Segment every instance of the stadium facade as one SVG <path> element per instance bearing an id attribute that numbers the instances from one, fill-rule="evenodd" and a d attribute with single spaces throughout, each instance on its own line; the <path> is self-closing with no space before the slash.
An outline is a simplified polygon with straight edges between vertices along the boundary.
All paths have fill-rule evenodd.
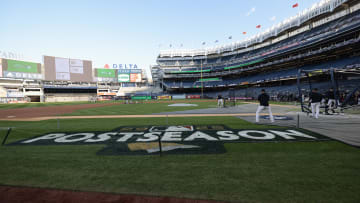
<path id="1" fill-rule="evenodd" d="M 156 61 L 160 69 L 156 71 L 158 82 L 163 90 L 171 94 L 183 93 L 199 95 L 214 98 L 219 94 L 228 97 L 254 98 L 262 88 L 266 87 L 273 98 L 285 93 L 288 98 L 296 98 L 298 89 L 297 80 L 300 70 L 313 71 L 320 74 L 311 74 L 308 82 L 304 76 L 300 76 L 300 88 L 306 88 L 309 83 L 322 89 L 326 89 L 330 86 L 328 70 L 333 69 L 338 73 L 336 79 L 340 89 L 344 91 L 360 85 L 359 73 L 360 67 L 359 45 L 360 35 L 360 2 L 349 0 L 325 0 L 302 12 L 244 41 L 204 49 L 180 50 L 165 50 L 160 52 Z M 340 74 L 345 72 L 349 74 Z"/>

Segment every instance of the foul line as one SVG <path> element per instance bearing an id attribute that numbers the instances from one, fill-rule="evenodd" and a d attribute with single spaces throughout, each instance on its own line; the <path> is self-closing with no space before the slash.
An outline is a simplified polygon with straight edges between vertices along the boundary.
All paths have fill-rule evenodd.
<path id="1" fill-rule="evenodd" d="M 5 121 L 39 121 L 57 119 L 87 119 L 108 118 L 154 118 L 175 117 L 214 117 L 235 116 L 255 116 L 255 113 L 238 113 L 234 114 L 172 114 L 150 115 L 105 115 L 83 116 L 54 116 L 44 117 L 22 118 L 18 118 L 0 119 L 0 120 Z M 273 113 L 274 116 L 283 116 L 286 114 Z M 267 115 L 269 114 L 264 113 L 260 113 L 261 116 Z"/>

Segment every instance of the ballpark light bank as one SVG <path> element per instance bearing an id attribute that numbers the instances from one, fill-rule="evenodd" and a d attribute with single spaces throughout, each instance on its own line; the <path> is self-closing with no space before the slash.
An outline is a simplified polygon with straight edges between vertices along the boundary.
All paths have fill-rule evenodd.
<path id="1" fill-rule="evenodd" d="M 192 126 L 133 126 L 120 127 L 108 132 L 58 132 L 50 133 L 29 139 L 23 140 L 8 144 L 8 146 L 17 145 L 80 145 L 103 144 L 108 146 L 101 150 L 96 154 L 103 155 L 135 155 L 154 154 L 159 153 L 159 140 L 162 144 L 162 150 L 170 154 L 177 153 L 197 154 L 210 153 L 226 153 L 224 143 L 245 142 L 276 142 L 299 141 L 320 141 L 329 140 L 329 138 L 315 133 L 298 129 L 291 129 L 281 130 L 277 129 L 259 130 L 241 130 L 231 129 L 224 125 L 206 126 Z"/>

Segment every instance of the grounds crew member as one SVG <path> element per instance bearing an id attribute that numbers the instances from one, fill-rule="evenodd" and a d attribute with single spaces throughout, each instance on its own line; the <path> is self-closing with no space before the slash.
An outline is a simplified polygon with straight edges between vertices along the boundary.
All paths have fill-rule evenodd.
<path id="1" fill-rule="evenodd" d="M 259 114 L 263 109 L 268 108 L 269 112 L 270 121 L 273 122 L 274 122 L 274 118 L 272 114 L 271 107 L 269 105 L 269 96 L 265 91 L 265 89 L 263 89 L 262 88 L 261 93 L 258 97 L 259 105 L 256 112 L 256 123 L 260 122 L 259 121 Z"/>
<path id="2" fill-rule="evenodd" d="M 221 95 L 219 94 L 217 98 L 218 102 L 218 107 L 224 107 L 224 101 Z"/>
<path id="3" fill-rule="evenodd" d="M 323 95 L 319 93 L 318 94 L 318 89 L 316 88 L 314 88 L 310 94 L 309 97 L 310 97 L 310 101 L 309 99 L 311 105 L 312 113 L 312 117 L 316 118 L 317 119 L 318 119 L 320 107 L 321 102 L 323 99 Z"/>

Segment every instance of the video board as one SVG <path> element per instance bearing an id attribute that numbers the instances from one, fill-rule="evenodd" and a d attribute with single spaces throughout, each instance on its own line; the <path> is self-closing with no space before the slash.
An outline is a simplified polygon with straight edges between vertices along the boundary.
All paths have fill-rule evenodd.
<path id="1" fill-rule="evenodd" d="M 95 70 L 95 76 L 99 82 L 117 82 L 117 70 L 115 69 L 108 69 L 102 68 L 98 68 L 96 69 Z"/>
<path id="2" fill-rule="evenodd" d="M 43 79 L 43 76 L 41 72 L 41 64 L 39 63 L 30 62 L 14 60 L 10 59 L 1 59 L 0 62 L 0 77 L 14 78 L 27 79 Z"/>
<path id="3" fill-rule="evenodd" d="M 69 81 L 78 82 L 93 82 L 92 71 L 92 61 L 76 59 L 65 58 L 49 56 L 43 56 L 45 71 L 45 80 Z"/>
<path id="4" fill-rule="evenodd" d="M 142 82 L 142 70 L 140 69 L 118 69 L 118 82 Z"/>

